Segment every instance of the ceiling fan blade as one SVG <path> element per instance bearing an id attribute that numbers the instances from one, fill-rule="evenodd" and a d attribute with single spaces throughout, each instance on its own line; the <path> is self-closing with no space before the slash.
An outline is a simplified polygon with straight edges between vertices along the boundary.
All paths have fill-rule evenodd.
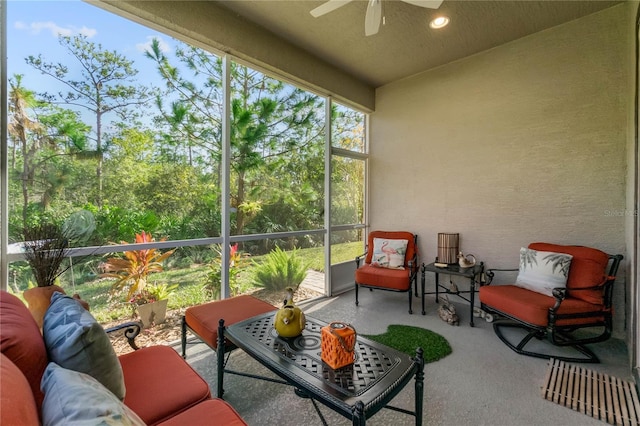
<path id="1" fill-rule="evenodd" d="M 352 1 L 353 0 L 328 0 L 328 1 L 310 11 L 311 15 L 314 17 L 318 17 L 333 11 L 343 6 Z"/>
<path id="2" fill-rule="evenodd" d="M 443 2 L 443 0 L 400 0 L 405 2 L 416 6 L 433 9 L 438 9 Z"/>
<path id="3" fill-rule="evenodd" d="M 365 20 L 365 35 L 368 36 L 376 34 L 378 32 L 380 25 L 382 13 L 382 0 L 369 0 L 366 13 Z"/>

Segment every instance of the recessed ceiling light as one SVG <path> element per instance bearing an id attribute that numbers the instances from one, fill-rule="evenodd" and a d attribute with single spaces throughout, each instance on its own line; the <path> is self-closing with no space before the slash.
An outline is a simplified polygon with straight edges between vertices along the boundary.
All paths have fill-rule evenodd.
<path id="1" fill-rule="evenodd" d="M 450 21 L 449 17 L 443 16 L 439 16 L 432 20 L 429 25 L 431 28 L 438 29 L 445 27 Z"/>

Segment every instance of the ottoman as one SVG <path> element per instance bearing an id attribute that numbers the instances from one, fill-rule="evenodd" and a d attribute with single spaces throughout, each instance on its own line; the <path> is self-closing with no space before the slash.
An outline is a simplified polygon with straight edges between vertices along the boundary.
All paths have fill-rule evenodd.
<path id="1" fill-rule="evenodd" d="M 190 330 L 199 339 L 215 350 L 217 349 L 218 331 L 219 320 L 222 319 L 227 326 L 260 314 L 276 310 L 277 308 L 270 304 L 254 297 L 250 295 L 242 295 L 211 302 L 191 307 L 186 310 L 182 322 L 182 356 L 186 359 L 187 330 Z M 233 345 L 229 344 L 225 344 L 225 352 L 234 349 Z"/>

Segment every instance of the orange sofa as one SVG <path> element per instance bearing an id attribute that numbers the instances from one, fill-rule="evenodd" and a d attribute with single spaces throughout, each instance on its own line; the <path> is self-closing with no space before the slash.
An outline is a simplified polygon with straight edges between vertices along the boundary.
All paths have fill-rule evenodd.
<path id="1" fill-rule="evenodd" d="M 122 369 L 126 391 L 123 403 L 124 409 L 133 411 L 146 425 L 189 425 L 212 421 L 221 425 L 246 425 L 237 412 L 223 400 L 212 398 L 208 385 L 183 359 L 173 348 L 158 345 L 144 348 L 118 357 Z M 32 315 L 22 301 L 8 292 L 0 291 L 0 425 L 37 425 L 42 423 L 42 413 L 44 394 L 41 390 L 42 377 L 50 362 L 42 334 Z M 65 392 L 57 392 L 60 396 L 74 398 L 73 394 L 69 395 Z"/>

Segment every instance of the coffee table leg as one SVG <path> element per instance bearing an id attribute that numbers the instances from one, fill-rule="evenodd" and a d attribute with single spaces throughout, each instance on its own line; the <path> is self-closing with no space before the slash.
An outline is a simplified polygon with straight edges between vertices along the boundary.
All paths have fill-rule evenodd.
<path id="1" fill-rule="evenodd" d="M 222 398 L 224 393 L 223 386 L 224 367 L 225 343 L 224 332 L 225 328 L 224 323 L 224 319 L 220 319 L 218 329 L 217 354 L 217 397 Z"/>
<path id="2" fill-rule="evenodd" d="M 473 313 L 474 309 L 475 291 L 475 275 L 472 275 L 470 282 L 470 326 L 474 328 L 474 317 Z"/>
<path id="3" fill-rule="evenodd" d="M 366 419 L 364 413 L 364 405 L 362 401 L 358 400 L 353 408 L 353 412 L 352 421 L 353 426 L 364 426 L 366 422 Z"/>
<path id="4" fill-rule="evenodd" d="M 425 266 L 426 265 L 422 264 L 421 271 L 421 291 L 422 311 L 422 315 L 426 315 L 425 308 Z"/>
<path id="5" fill-rule="evenodd" d="M 419 347 L 416 351 L 416 355 L 415 359 L 414 359 L 418 366 L 415 377 L 415 402 L 416 426 L 422 426 L 423 410 L 424 378 L 424 364 L 423 349 Z"/>

